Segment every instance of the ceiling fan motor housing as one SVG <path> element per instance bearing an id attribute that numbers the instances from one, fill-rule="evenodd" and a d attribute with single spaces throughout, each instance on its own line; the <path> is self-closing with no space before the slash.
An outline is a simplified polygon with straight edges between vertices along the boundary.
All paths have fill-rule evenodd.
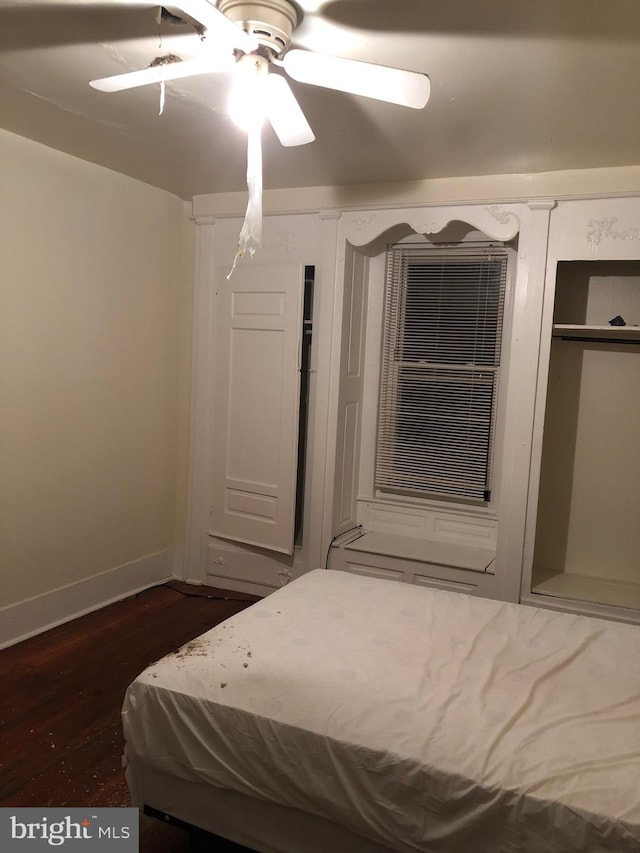
<path id="1" fill-rule="evenodd" d="M 218 7 L 227 17 L 239 25 L 262 45 L 266 47 L 277 57 L 284 53 L 290 42 L 292 33 L 298 22 L 298 13 L 294 6 L 286 0 L 258 0 L 251 2 L 244 0 L 219 0 Z"/>

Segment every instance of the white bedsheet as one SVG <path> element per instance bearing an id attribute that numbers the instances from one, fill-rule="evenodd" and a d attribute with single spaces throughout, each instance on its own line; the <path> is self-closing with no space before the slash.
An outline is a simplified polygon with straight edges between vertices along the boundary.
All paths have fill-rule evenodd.
<path id="1" fill-rule="evenodd" d="M 554 853 L 640 850 L 640 628 L 337 572 L 316 569 L 148 668 L 128 689 L 122 714 L 128 753 L 173 776 L 232 790 L 320 815 L 396 851 L 432 851 L 436 853 Z"/>

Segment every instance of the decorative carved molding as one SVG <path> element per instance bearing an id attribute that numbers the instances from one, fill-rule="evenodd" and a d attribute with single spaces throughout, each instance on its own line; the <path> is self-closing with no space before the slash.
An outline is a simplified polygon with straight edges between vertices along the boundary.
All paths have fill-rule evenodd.
<path id="1" fill-rule="evenodd" d="M 362 232 L 371 225 L 373 221 L 371 217 L 362 217 L 364 218 L 359 218 L 354 221 L 352 226 L 355 231 Z"/>
<path id="2" fill-rule="evenodd" d="M 350 221 L 346 229 L 347 238 L 352 245 L 361 246 L 372 242 L 389 229 L 405 224 L 417 234 L 429 235 L 441 233 L 452 222 L 463 222 L 487 235 L 489 239 L 506 241 L 512 239 L 520 230 L 520 218 L 514 210 L 496 204 L 487 206 L 465 205 L 447 205 L 418 209 L 412 208 L 371 212 L 371 215 L 362 215 Z"/>
<path id="3" fill-rule="evenodd" d="M 604 239 L 636 240 L 640 240 L 640 229 L 633 227 L 622 230 L 616 227 L 618 220 L 616 217 L 600 219 L 590 219 L 588 223 L 586 238 L 589 245 L 596 246 Z"/>
<path id="4" fill-rule="evenodd" d="M 422 234 L 435 234 L 441 231 L 449 222 L 438 222 L 432 221 L 427 223 L 410 223 L 416 232 Z"/>
<path id="5" fill-rule="evenodd" d="M 511 219 L 512 219 L 519 224 L 519 219 L 512 211 L 506 210 L 496 204 L 485 207 L 485 211 L 491 216 L 503 225 L 508 225 Z"/>
<path id="6" fill-rule="evenodd" d="M 265 251 L 272 251 L 281 252 L 288 255 L 295 253 L 297 244 L 297 236 L 295 232 L 291 231 L 277 231 L 270 239 L 263 241 L 262 249 Z"/>

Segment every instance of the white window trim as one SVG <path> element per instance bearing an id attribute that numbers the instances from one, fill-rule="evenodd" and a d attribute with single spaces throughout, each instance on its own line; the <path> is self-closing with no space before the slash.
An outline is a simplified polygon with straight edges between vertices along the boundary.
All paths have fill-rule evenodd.
<path id="1" fill-rule="evenodd" d="M 369 295 L 365 359 L 365 377 L 363 395 L 363 409 L 358 499 L 364 502 L 374 500 L 378 503 L 399 508 L 419 508 L 470 516 L 498 518 L 500 510 L 501 484 L 503 466 L 502 451 L 505 428 L 506 404 L 505 383 L 511 346 L 511 332 L 513 308 L 513 299 L 517 254 L 514 249 L 504 246 L 509 255 L 504 307 L 501 362 L 498 374 L 498 389 L 494 436 L 494 450 L 491 500 L 482 505 L 471 501 L 451 499 L 442 500 L 432 497 L 423 498 L 382 492 L 374 487 L 375 457 L 382 349 L 382 338 L 384 315 L 384 296 L 386 269 L 386 253 L 383 252 L 370 260 Z M 482 240 L 487 246 L 496 245 L 496 241 L 474 231 L 467 239 L 476 242 Z M 415 234 L 401 242 L 425 244 Z"/>

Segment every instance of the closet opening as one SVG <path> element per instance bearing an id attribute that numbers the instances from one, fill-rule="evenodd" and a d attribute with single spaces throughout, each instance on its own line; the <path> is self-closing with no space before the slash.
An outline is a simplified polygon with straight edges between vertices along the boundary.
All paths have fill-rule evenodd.
<path id="1" fill-rule="evenodd" d="M 640 527 L 637 520 L 640 503 L 640 346 L 640 261 L 563 261 L 558 263 L 551 349 L 543 439 L 542 463 L 531 591 L 538 594 L 640 610 Z"/>

